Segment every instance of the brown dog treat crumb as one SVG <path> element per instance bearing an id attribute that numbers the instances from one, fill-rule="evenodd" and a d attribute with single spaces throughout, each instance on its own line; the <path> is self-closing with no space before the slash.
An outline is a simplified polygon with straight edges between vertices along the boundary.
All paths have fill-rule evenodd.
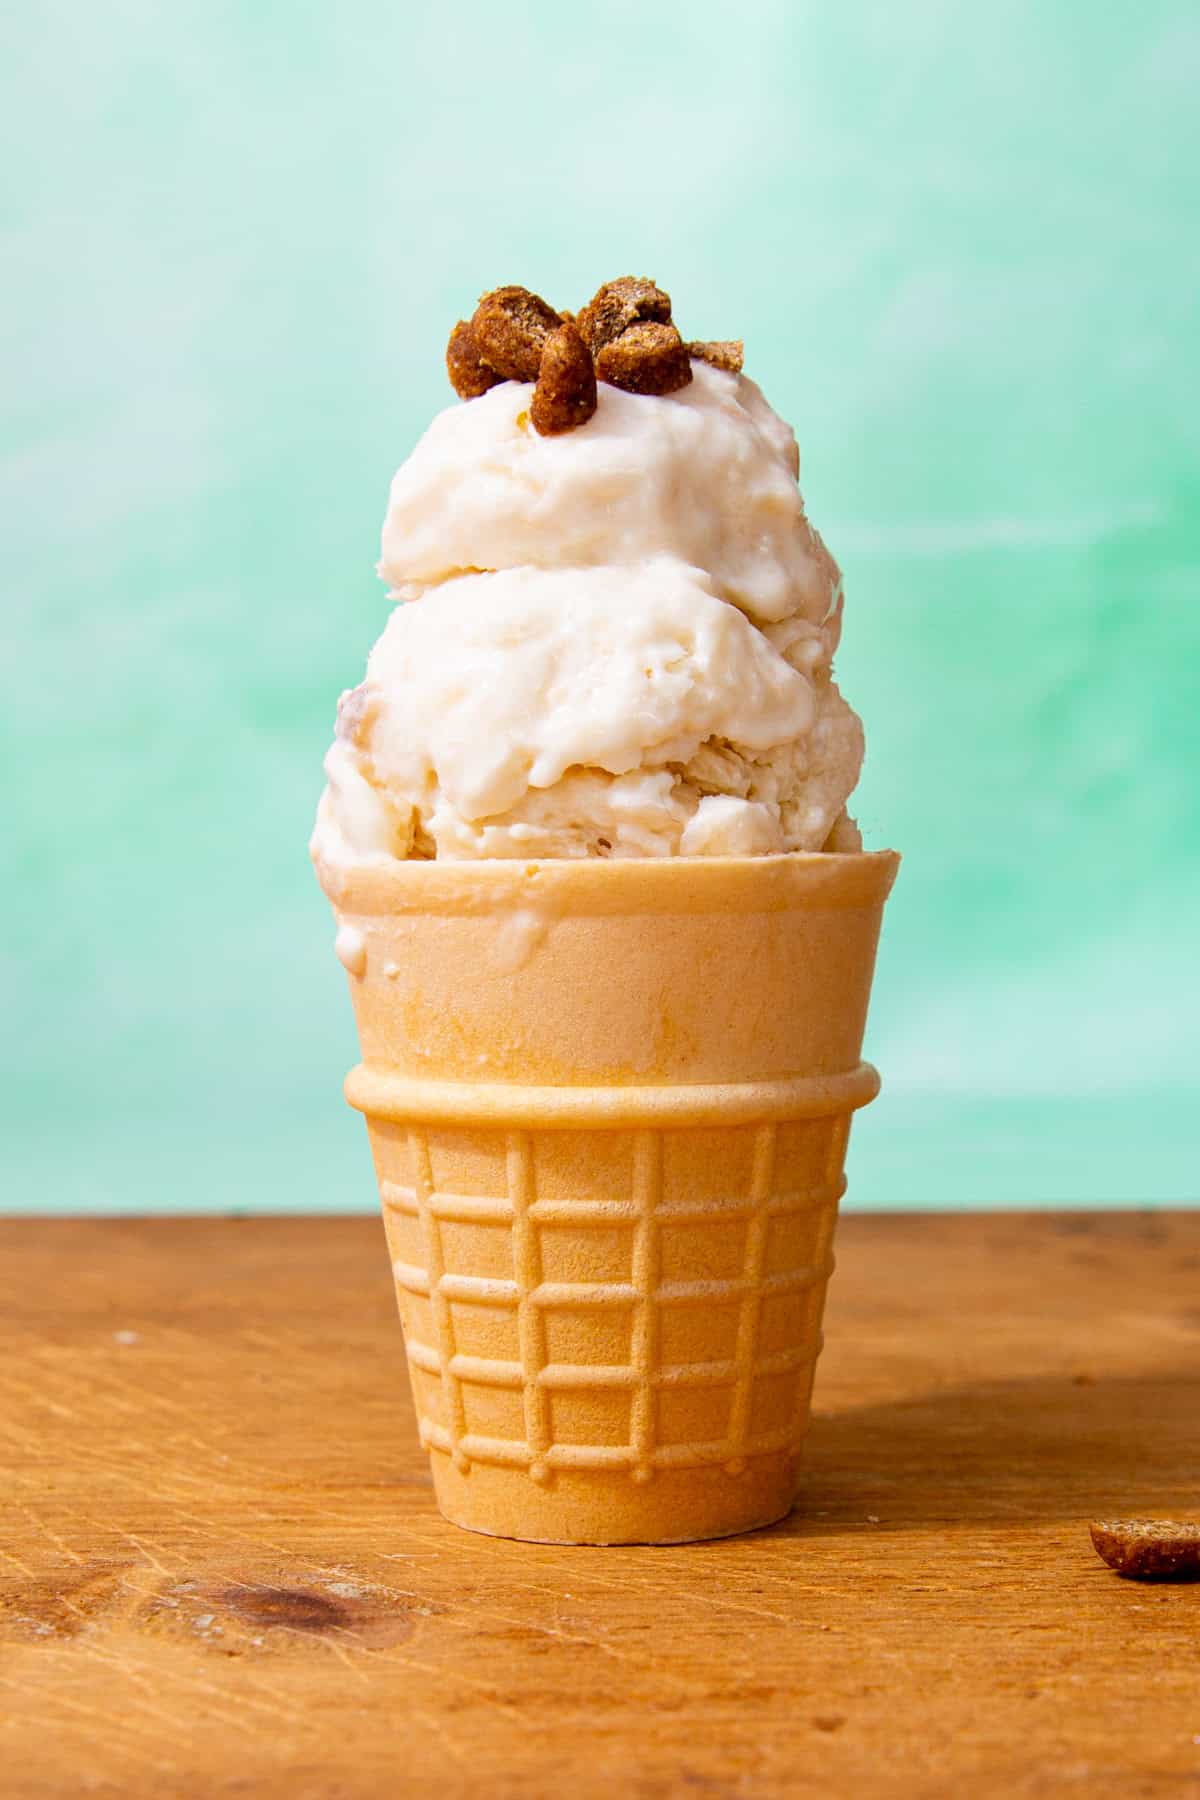
<path id="1" fill-rule="evenodd" d="M 459 321 L 450 336 L 446 354 L 446 364 L 451 384 L 460 398 L 469 399 L 480 396 L 499 383 L 502 377 L 482 361 L 471 325 L 466 321 Z"/>
<path id="2" fill-rule="evenodd" d="M 548 337 L 560 324 L 559 315 L 540 297 L 519 286 L 507 286 L 484 294 L 470 322 L 480 359 L 503 379 L 529 381 L 537 379 L 543 349 Z"/>
<path id="3" fill-rule="evenodd" d="M 744 344 L 740 339 L 719 341 L 692 341 L 686 346 L 691 357 L 728 372 L 741 373 L 744 363 Z"/>
<path id="4" fill-rule="evenodd" d="M 628 276 L 604 284 L 578 316 L 578 324 L 593 354 L 638 322 L 671 323 L 671 299 L 651 279 Z"/>
<path id="5" fill-rule="evenodd" d="M 529 414 L 535 430 L 543 436 L 559 435 L 587 422 L 597 410 L 596 376 L 591 355 L 575 323 L 567 321 L 546 339 Z"/>
<path id="6" fill-rule="evenodd" d="M 1200 1523 L 1184 1523 L 1166 1520 L 1114 1520 L 1092 1523 L 1089 1528 L 1093 1545 L 1104 1562 L 1119 1574 L 1128 1578 L 1148 1580 L 1200 1580 Z"/>
<path id="7" fill-rule="evenodd" d="M 601 380 L 629 392 L 645 395 L 663 396 L 682 388 L 693 380 L 687 349 L 674 325 L 646 321 L 630 326 L 617 338 L 602 347 L 595 358 L 596 374 Z"/>

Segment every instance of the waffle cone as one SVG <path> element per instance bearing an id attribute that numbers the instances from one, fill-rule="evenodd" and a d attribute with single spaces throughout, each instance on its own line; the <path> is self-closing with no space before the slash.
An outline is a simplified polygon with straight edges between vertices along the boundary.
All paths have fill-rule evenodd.
<path id="1" fill-rule="evenodd" d="M 742 1531 L 780 1518 L 791 1508 L 816 1359 L 850 1117 L 879 1087 L 860 1054 L 881 914 L 899 859 L 883 853 L 724 859 L 458 864 L 415 862 L 350 871 L 318 868 L 338 918 L 338 951 L 349 973 L 363 1060 L 347 1079 L 347 1098 L 367 1116 L 421 1433 L 442 1511 L 454 1522 L 487 1533 L 560 1543 L 675 1542 Z"/>

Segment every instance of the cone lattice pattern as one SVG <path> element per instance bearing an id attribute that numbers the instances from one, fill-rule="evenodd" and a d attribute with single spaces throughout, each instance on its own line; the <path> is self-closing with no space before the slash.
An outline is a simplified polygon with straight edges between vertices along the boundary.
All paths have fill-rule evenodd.
<path id="1" fill-rule="evenodd" d="M 610 1471 L 644 1484 L 659 1471 L 710 1468 L 738 1476 L 755 1457 L 796 1452 L 805 1430 L 849 1120 L 847 1114 L 738 1127 L 548 1130 L 406 1124 L 373 1118 L 370 1126 L 422 1440 L 465 1472 L 476 1463 L 526 1471 L 539 1484 L 553 1481 L 555 1471 Z"/>

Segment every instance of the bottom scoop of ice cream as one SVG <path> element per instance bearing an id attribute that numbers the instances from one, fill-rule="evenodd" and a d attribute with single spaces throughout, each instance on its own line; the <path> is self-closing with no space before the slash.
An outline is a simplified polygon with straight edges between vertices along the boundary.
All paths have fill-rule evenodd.
<path id="1" fill-rule="evenodd" d="M 461 577 L 397 608 L 369 660 L 366 682 L 343 699 L 318 838 L 326 859 L 369 856 L 410 857 L 756 854 L 822 847 L 855 780 L 862 751 L 859 724 L 828 677 L 806 671 L 815 630 L 795 623 L 761 629 L 716 595 L 704 574 L 667 557 L 640 566 L 509 570 Z"/>

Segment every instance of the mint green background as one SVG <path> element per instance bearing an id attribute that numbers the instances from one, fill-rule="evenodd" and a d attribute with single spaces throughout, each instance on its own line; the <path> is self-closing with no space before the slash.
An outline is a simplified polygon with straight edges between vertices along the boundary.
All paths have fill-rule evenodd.
<path id="1" fill-rule="evenodd" d="M 485 286 L 516 279 L 575 305 L 605 276 L 648 271 L 669 287 L 688 332 L 746 337 L 750 369 L 800 434 L 809 506 L 844 564 L 849 595 L 841 681 L 869 725 L 869 760 L 858 807 L 870 839 L 907 855 L 886 927 L 870 1040 L 888 1086 L 855 1131 L 850 1199 L 864 1206 L 1197 1200 L 1200 580 L 1196 185 L 1200 23 L 1192 0 L 817 3 L 538 5 L 60 0 L 24 10 L 4 54 L 6 338 L 12 349 L 2 636 L 3 1204 L 27 1209 L 356 1207 L 375 1204 L 362 1128 L 338 1096 L 354 1048 L 348 1001 L 304 848 L 337 691 L 355 681 L 386 611 L 372 568 L 388 476 L 448 394 L 440 362 L 447 329 Z"/>

